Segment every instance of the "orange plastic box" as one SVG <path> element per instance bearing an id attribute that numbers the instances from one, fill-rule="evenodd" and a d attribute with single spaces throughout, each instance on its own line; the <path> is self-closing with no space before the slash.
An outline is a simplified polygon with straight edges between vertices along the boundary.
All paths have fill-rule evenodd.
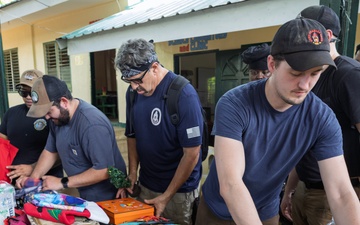
<path id="1" fill-rule="evenodd" d="M 144 216 L 154 216 L 154 209 L 153 207 L 142 202 L 136 200 L 132 198 L 123 198 L 121 199 L 117 199 L 98 202 L 97 203 L 105 212 L 109 216 L 111 224 L 118 224 L 126 222 L 131 222 Z"/>

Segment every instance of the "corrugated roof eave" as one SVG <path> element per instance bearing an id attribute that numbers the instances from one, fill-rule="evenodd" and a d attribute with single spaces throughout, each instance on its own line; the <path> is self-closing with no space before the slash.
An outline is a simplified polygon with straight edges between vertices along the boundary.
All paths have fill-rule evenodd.
<path id="1" fill-rule="evenodd" d="M 150 21 L 154 21 L 175 16 L 187 14 L 194 12 L 213 8 L 246 1 L 247 0 L 209 0 L 205 1 L 201 0 L 175 0 L 163 2 L 159 2 L 158 0 L 150 0 L 139 4 L 138 6 L 132 9 L 125 10 L 91 24 L 60 37 L 60 39 L 71 39 L 106 31 L 128 27 L 133 25 L 145 23 Z M 149 7 L 145 7 L 147 3 Z"/>

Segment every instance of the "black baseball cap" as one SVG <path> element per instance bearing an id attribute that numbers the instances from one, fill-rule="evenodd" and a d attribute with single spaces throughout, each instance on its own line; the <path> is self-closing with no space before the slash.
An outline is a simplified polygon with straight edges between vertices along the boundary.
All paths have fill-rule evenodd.
<path id="1" fill-rule="evenodd" d="M 268 70 L 267 63 L 267 58 L 269 54 L 270 56 L 270 48 L 268 44 L 264 43 L 263 44 L 252 46 L 246 49 L 241 55 L 244 63 L 248 64 L 249 65 L 249 69 L 260 70 Z"/>
<path id="2" fill-rule="evenodd" d="M 340 37 L 339 36 L 341 29 L 340 21 L 338 16 L 335 12 L 335 11 L 328 7 L 323 5 L 315 5 L 306 8 L 299 13 L 298 17 L 302 17 L 315 20 L 319 22 L 327 29 L 331 30 L 336 37 Z"/>
<path id="3" fill-rule="evenodd" d="M 32 101 L 33 102 L 27 114 L 28 117 L 33 117 L 37 118 L 45 116 L 48 112 L 55 101 L 60 99 L 61 97 L 65 96 L 70 92 L 65 82 L 61 80 L 54 76 L 45 75 L 42 77 L 38 78 L 35 82 L 32 87 L 31 93 Z"/>
<path id="4" fill-rule="evenodd" d="M 281 26 L 275 35 L 272 42 L 270 52 L 272 56 L 283 55 L 286 61 L 294 70 L 301 71 L 305 71 L 312 68 L 324 65 L 330 65 L 336 67 L 335 64 L 330 55 L 330 49 L 329 42 L 326 31 L 323 25 L 316 21 L 311 19 L 301 18 L 297 18 L 287 22 Z"/>

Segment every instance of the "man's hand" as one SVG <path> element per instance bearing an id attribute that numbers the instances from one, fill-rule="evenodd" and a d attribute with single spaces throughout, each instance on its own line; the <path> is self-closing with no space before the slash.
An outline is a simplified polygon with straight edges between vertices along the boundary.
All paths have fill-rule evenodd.
<path id="1" fill-rule="evenodd" d="M 137 180 L 137 175 L 136 173 L 134 174 L 130 174 L 129 173 L 128 178 L 131 182 L 131 186 L 128 188 L 126 188 L 126 191 L 131 194 L 133 194 L 133 189 L 135 184 Z"/>
<path id="2" fill-rule="evenodd" d="M 126 198 L 127 197 L 127 193 L 125 188 L 119 188 L 116 195 L 116 198 Z"/>
<path id="3" fill-rule="evenodd" d="M 6 166 L 7 169 L 11 170 L 11 172 L 7 173 L 7 175 L 11 180 L 21 176 L 30 176 L 31 172 L 32 174 L 33 169 L 32 165 L 21 164 L 19 165 L 14 165 Z"/>
<path id="4" fill-rule="evenodd" d="M 164 210 L 169 200 L 168 200 L 163 196 L 165 195 L 161 195 L 157 197 L 152 199 L 146 200 L 145 198 L 145 203 L 152 205 L 154 205 L 155 209 L 155 215 L 156 217 L 160 217 Z"/>
<path id="5" fill-rule="evenodd" d="M 61 178 L 60 178 L 53 176 L 44 176 L 42 177 L 43 183 L 42 187 L 43 186 L 42 190 L 59 190 L 63 189 L 63 184 L 61 182 Z"/>
<path id="6" fill-rule="evenodd" d="M 24 187 L 25 181 L 30 177 L 24 176 L 20 176 L 16 181 L 16 187 L 20 189 Z"/>
<path id="7" fill-rule="evenodd" d="M 289 220 L 290 221 L 292 221 L 292 216 L 291 218 L 292 210 L 292 202 L 291 204 L 292 193 L 290 194 L 284 195 L 281 202 L 280 209 L 281 207 L 281 212 L 285 218 Z"/>

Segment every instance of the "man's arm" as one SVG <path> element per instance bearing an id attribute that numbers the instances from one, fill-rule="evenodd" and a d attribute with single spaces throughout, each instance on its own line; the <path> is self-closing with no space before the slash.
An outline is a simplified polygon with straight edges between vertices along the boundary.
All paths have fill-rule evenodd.
<path id="1" fill-rule="evenodd" d="M 129 138 L 128 136 L 127 140 L 128 156 L 128 160 L 129 164 L 128 165 L 129 175 L 128 173 L 128 178 L 131 182 L 131 186 L 128 188 L 119 188 L 117 194 L 116 193 L 116 198 L 121 198 L 126 197 L 127 193 L 126 192 L 133 194 L 134 184 L 136 183 L 137 179 L 137 174 L 139 162 L 138 156 L 136 148 L 136 139 L 134 138 Z"/>
<path id="2" fill-rule="evenodd" d="M 59 158 L 58 153 L 54 153 L 44 149 L 41 154 L 35 167 L 33 171 L 30 176 L 30 177 L 35 178 L 40 178 L 46 174 L 52 167 L 54 164 L 58 159 Z"/>
<path id="3" fill-rule="evenodd" d="M 215 144 L 214 148 L 216 164 L 220 187 L 220 193 L 223 198 L 224 199 L 232 217 L 236 224 L 249 225 L 261 225 L 261 222 L 252 198 L 247 188 L 242 179 L 245 171 L 245 161 L 244 148 L 242 142 L 232 139 L 219 136 L 215 136 Z"/>
<path id="4" fill-rule="evenodd" d="M 347 168 L 343 156 L 334 157 L 320 161 L 318 162 L 322 179 L 332 213 L 336 223 L 338 225 L 360 224 L 360 207 L 359 200 L 351 184 L 348 174 Z"/>
<path id="5" fill-rule="evenodd" d="M 30 176 L 30 177 L 39 179 L 40 178 L 41 178 L 51 169 L 54 164 L 58 159 L 58 157 L 59 157 L 57 153 L 53 153 L 45 149 L 44 149 L 41 154 L 35 167 Z M 22 176 L 16 180 L 16 185 L 18 188 L 22 188 L 27 178 L 28 177 Z"/>
<path id="6" fill-rule="evenodd" d="M 181 159 L 174 176 L 172 180 L 166 190 L 163 194 L 153 199 L 144 201 L 149 204 L 154 204 L 156 209 L 156 216 L 160 216 L 167 204 L 176 193 L 177 191 L 190 176 L 197 163 L 199 159 L 200 148 L 200 144 L 199 146 L 188 148 L 183 148 L 184 155 Z"/>
<path id="7" fill-rule="evenodd" d="M 295 167 L 290 173 L 287 180 L 283 197 L 281 203 L 281 211 L 284 217 L 285 217 L 291 221 L 292 221 L 291 212 L 292 214 L 292 206 L 291 201 L 293 193 L 294 193 L 298 183 L 299 179 Z"/>
<path id="8" fill-rule="evenodd" d="M 128 156 L 129 170 L 129 174 L 128 176 L 131 181 L 131 188 L 128 188 L 128 190 L 131 194 L 134 183 L 137 181 L 137 173 L 138 169 L 139 161 L 138 155 L 136 147 L 136 138 L 127 138 Z"/>
<path id="9" fill-rule="evenodd" d="M 68 177 L 68 187 L 75 188 L 84 187 L 82 186 L 87 186 L 98 183 L 104 180 L 109 178 L 107 170 L 109 170 L 107 168 L 96 170 L 92 168 L 89 169 L 79 174 L 72 176 Z M 63 189 L 63 186 L 61 182 L 61 178 L 56 177 L 52 176 L 42 176 L 43 182 L 43 190 L 58 190 Z"/>
<path id="10" fill-rule="evenodd" d="M 2 138 L 6 140 L 8 140 L 7 136 L 1 133 L 0 134 L 0 138 Z"/>

